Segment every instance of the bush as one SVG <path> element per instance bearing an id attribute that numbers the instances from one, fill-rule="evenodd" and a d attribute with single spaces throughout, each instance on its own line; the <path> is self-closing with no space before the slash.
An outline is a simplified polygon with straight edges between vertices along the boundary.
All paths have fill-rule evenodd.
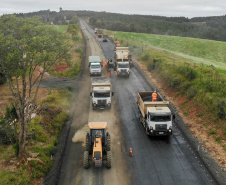
<path id="1" fill-rule="evenodd" d="M 25 171 L 23 172 L 19 170 L 11 171 L 1 170 L 0 173 L 0 184 L 9 185 L 11 184 L 16 185 L 26 185 L 30 184 L 29 182 L 30 178 L 28 173 Z"/>
<path id="2" fill-rule="evenodd" d="M 2 85 L 6 82 L 6 78 L 4 74 L 0 72 L 0 85 Z"/>
<path id="3" fill-rule="evenodd" d="M 178 89 L 181 82 L 181 81 L 178 77 L 174 77 L 171 82 L 171 86 L 177 89 Z"/>
<path id="4" fill-rule="evenodd" d="M 188 98 L 191 99 L 195 97 L 197 93 L 197 90 L 193 87 L 192 86 L 188 92 Z"/>
<path id="5" fill-rule="evenodd" d="M 74 52 L 75 51 L 77 53 L 82 53 L 82 48 L 75 48 Z"/>
<path id="6" fill-rule="evenodd" d="M 218 100 L 217 102 L 219 111 L 218 114 L 218 116 L 219 118 L 224 120 L 226 118 L 225 109 L 225 102 L 224 101 L 220 101 Z"/>

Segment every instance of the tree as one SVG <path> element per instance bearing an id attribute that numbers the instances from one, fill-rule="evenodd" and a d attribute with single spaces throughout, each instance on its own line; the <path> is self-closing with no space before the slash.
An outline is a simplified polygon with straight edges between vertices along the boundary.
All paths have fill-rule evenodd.
<path id="1" fill-rule="evenodd" d="M 37 17 L 24 19 L 25 18 L 17 17 L 10 15 L 5 15 L 0 18 L 0 69 L 6 78 L 11 92 L 14 99 L 14 104 L 18 118 L 18 136 L 19 158 L 26 157 L 26 140 L 29 123 L 30 125 L 31 116 L 36 100 L 41 80 L 42 80 L 44 75 L 55 62 L 67 59 L 69 47 L 66 36 L 51 26 L 43 24 Z M 35 77 L 34 73 L 39 67 L 43 67 L 39 74 Z M 36 84 L 36 89 L 33 88 Z M 33 90 L 36 93 L 32 93 Z"/>

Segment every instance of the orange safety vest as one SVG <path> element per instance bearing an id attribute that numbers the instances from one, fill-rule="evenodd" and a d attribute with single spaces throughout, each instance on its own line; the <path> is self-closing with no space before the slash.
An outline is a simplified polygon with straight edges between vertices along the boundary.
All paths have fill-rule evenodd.
<path id="1" fill-rule="evenodd" d="M 152 93 L 152 101 L 157 101 L 157 93 L 153 92 L 155 93 Z"/>

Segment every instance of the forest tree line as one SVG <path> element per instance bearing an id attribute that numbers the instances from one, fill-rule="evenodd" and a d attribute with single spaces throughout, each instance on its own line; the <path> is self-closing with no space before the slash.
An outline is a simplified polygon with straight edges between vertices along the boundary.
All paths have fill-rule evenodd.
<path id="1" fill-rule="evenodd" d="M 185 17 L 166 17 L 162 16 L 140 15 L 130 15 L 115 13 L 100 12 L 88 11 L 69 11 L 60 9 L 60 11 L 58 12 L 47 10 L 43 10 L 38 12 L 34 12 L 25 14 L 17 14 L 17 16 L 29 17 L 36 16 L 41 17 L 44 22 L 48 22 L 52 21 L 56 24 L 68 24 L 67 20 L 71 20 L 75 16 L 86 19 L 88 19 L 91 26 L 96 27 L 102 29 L 108 29 L 114 31 L 134 32 L 141 33 L 145 33 L 167 35 L 198 38 L 214 40 L 221 41 L 226 41 L 226 15 L 221 16 L 203 17 L 195 17 L 190 19 Z"/>

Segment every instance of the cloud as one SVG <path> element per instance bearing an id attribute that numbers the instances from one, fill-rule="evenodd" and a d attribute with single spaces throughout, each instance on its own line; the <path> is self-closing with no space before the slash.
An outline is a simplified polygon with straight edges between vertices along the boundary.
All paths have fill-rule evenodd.
<path id="1" fill-rule="evenodd" d="M 49 9 L 52 11 L 59 11 L 60 6 L 65 10 L 85 10 L 102 11 L 119 13 L 130 14 L 156 15 L 169 16 L 183 16 L 187 17 L 204 16 L 224 15 L 226 11 L 226 1 L 224 0 L 169 0 L 171 1 L 165 0 L 141 0 L 137 1 L 133 0 L 113 0 L 109 1 L 103 0 L 50 0 L 46 1 L 42 0 L 37 1 L 27 0 L 1 0 L 0 15 L 8 13 L 8 14 L 15 13 L 24 13 L 36 11 Z"/>

